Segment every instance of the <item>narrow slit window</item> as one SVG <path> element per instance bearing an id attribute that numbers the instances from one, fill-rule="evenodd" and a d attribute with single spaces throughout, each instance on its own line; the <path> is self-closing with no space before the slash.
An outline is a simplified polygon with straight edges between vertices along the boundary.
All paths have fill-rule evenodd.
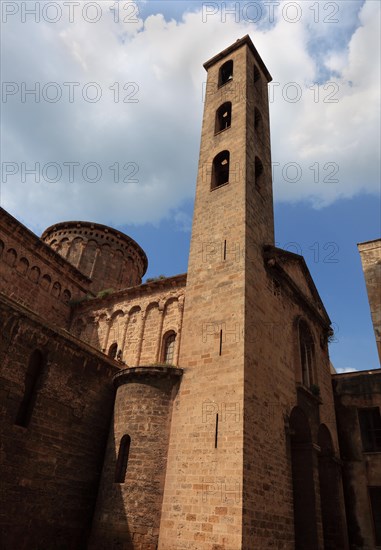
<path id="1" fill-rule="evenodd" d="M 216 112 L 215 129 L 215 133 L 218 133 L 230 127 L 231 125 L 231 114 L 232 106 L 231 102 L 226 102 L 220 106 Z"/>
<path id="2" fill-rule="evenodd" d="M 230 155 L 229 151 L 224 151 L 220 152 L 213 160 L 212 173 L 212 189 L 216 188 L 229 182 L 229 175 Z"/>
<path id="3" fill-rule="evenodd" d="M 29 425 L 33 412 L 38 392 L 40 388 L 44 367 L 44 358 L 42 354 L 39 350 L 35 350 L 30 357 L 25 379 L 25 387 L 24 394 L 17 413 L 15 424 L 26 428 Z"/>
<path id="4" fill-rule="evenodd" d="M 302 382 L 305 387 L 310 388 L 314 381 L 314 344 L 313 339 L 307 324 L 303 321 L 301 321 L 299 327 L 299 338 L 300 352 L 301 366 Z"/>
<path id="5" fill-rule="evenodd" d="M 233 62 L 234 61 L 230 60 L 226 62 L 220 67 L 219 74 L 219 81 L 218 85 L 219 87 L 225 84 L 233 79 Z"/>
<path id="6" fill-rule="evenodd" d="M 262 185 L 263 173 L 263 165 L 259 157 L 255 157 L 255 186 L 257 190 L 261 190 Z"/>
<path id="7" fill-rule="evenodd" d="M 115 475 L 115 483 L 124 483 L 126 475 L 130 448 L 131 440 L 130 436 L 126 434 L 121 438 L 120 442 L 118 455 L 116 464 Z"/>
<path id="8" fill-rule="evenodd" d="M 217 448 L 218 444 L 218 426 L 219 416 L 217 412 L 216 416 L 215 433 L 215 448 Z"/>

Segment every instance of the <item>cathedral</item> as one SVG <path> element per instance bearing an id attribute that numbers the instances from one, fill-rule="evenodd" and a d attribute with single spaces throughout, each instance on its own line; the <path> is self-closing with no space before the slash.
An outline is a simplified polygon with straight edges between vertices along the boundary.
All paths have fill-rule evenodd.
<path id="1" fill-rule="evenodd" d="M 329 360 L 328 345 L 332 336 L 331 321 L 302 256 L 275 247 L 274 230 L 268 86 L 272 77 L 248 35 L 204 63 L 207 79 L 188 273 L 141 282 L 149 264 L 144 250 L 133 239 L 115 229 L 96 223 L 80 221 L 57 222 L 38 237 L 3 209 L 0 213 L 0 326 L 1 484 L 0 541 L 3 550 L 348 550 L 381 548 L 381 370 L 336 374 Z M 380 309 L 381 239 L 359 244 L 377 344 L 380 352 L 381 318 Z"/>

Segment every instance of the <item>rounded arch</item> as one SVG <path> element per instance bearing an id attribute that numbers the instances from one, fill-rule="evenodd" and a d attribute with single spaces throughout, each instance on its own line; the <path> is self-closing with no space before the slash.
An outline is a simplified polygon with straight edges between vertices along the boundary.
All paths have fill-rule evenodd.
<path id="1" fill-rule="evenodd" d="M 67 289 L 65 289 L 62 294 L 62 301 L 67 304 L 68 304 L 71 299 L 71 292 Z"/>
<path id="2" fill-rule="evenodd" d="M 17 270 L 20 274 L 25 275 L 27 272 L 29 268 L 29 261 L 24 257 L 22 257 L 19 261 L 18 263 Z"/>
<path id="3" fill-rule="evenodd" d="M 51 278 L 48 274 L 44 274 L 41 280 L 40 286 L 46 291 L 48 291 L 50 290 L 51 282 Z"/>
<path id="4" fill-rule="evenodd" d="M 125 312 L 121 309 L 119 309 L 117 310 L 111 314 L 110 319 L 111 322 L 115 320 L 116 318 L 120 316 L 121 317 L 125 316 Z"/>
<path id="5" fill-rule="evenodd" d="M 234 67 L 233 60 L 228 60 L 221 66 L 219 70 L 218 87 L 219 87 L 227 83 L 233 79 L 233 71 Z"/>
<path id="6" fill-rule="evenodd" d="M 108 357 L 110 357 L 112 359 L 116 359 L 118 349 L 118 345 L 117 342 L 113 342 L 109 347 L 108 352 Z"/>
<path id="7" fill-rule="evenodd" d="M 334 447 L 332 438 L 329 428 L 324 424 L 320 424 L 318 431 L 318 445 L 320 448 L 320 454 L 327 456 L 334 456 Z"/>
<path id="8" fill-rule="evenodd" d="M 223 150 L 214 157 L 212 164 L 212 172 L 211 189 L 214 189 L 228 183 L 229 182 L 230 160 L 230 152 L 227 150 Z"/>
<path id="9" fill-rule="evenodd" d="M 166 311 L 171 304 L 179 302 L 178 301 L 178 297 L 171 297 L 167 299 L 164 304 L 164 312 L 166 312 Z"/>
<path id="10" fill-rule="evenodd" d="M 136 313 L 138 313 L 142 311 L 141 307 L 137 305 L 133 305 L 128 311 L 128 316 L 130 316 Z"/>
<path id="11" fill-rule="evenodd" d="M 61 292 L 61 284 L 57 281 L 53 284 L 52 288 L 51 293 L 53 296 L 58 298 L 60 296 Z"/>
<path id="12" fill-rule="evenodd" d="M 229 101 L 224 103 L 217 109 L 215 119 L 215 134 L 227 129 L 231 126 L 232 114 L 232 103 Z"/>
<path id="13" fill-rule="evenodd" d="M 145 313 L 148 314 L 148 312 L 155 308 L 159 308 L 159 303 L 157 301 L 153 301 L 148 304 L 145 309 Z"/>
<path id="14" fill-rule="evenodd" d="M 29 279 L 34 283 L 38 283 L 40 276 L 41 272 L 39 268 L 40 267 L 34 266 L 30 269 L 29 275 Z"/>
<path id="15" fill-rule="evenodd" d="M 11 248 L 7 251 L 5 259 L 7 264 L 11 267 L 14 267 L 17 259 L 17 253 L 15 249 Z"/>

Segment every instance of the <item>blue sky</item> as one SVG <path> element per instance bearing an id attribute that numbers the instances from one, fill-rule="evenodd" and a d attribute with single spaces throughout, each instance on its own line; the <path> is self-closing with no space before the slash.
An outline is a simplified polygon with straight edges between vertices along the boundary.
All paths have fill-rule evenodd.
<path id="1" fill-rule="evenodd" d="M 357 243 L 381 236 L 379 165 L 380 3 L 375 1 L 315 2 L 160 2 L 152 0 L 144 2 L 95 2 L 84 12 L 85 1 L 73 13 L 57 11 L 52 2 L 2 2 L 2 71 L 3 87 L 1 139 L 2 161 L 1 205 L 38 234 L 54 222 L 71 219 L 91 220 L 114 226 L 135 238 L 147 253 L 150 262 L 147 276 L 172 275 L 187 271 L 187 265 L 203 105 L 204 62 L 245 34 L 249 33 L 273 77 L 270 105 L 276 229 L 276 242 L 282 247 L 302 252 L 335 327 L 338 341 L 331 345 L 331 358 L 337 370 L 377 368 L 378 362 Z M 36 14 L 23 13 L 23 5 L 36 5 Z M 35 167 L 34 175 L 25 171 Z"/>

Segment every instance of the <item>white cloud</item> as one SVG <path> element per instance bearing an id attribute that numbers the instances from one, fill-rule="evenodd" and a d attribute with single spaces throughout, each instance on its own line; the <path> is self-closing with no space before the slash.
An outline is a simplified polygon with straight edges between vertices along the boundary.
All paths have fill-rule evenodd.
<path id="1" fill-rule="evenodd" d="M 259 30 L 249 22 L 229 17 L 223 24 L 219 15 L 202 22 L 201 12 L 185 13 L 181 21 L 168 20 L 162 15 L 151 15 L 144 21 L 125 13 L 126 22 L 115 23 L 109 2 L 103 2 L 103 19 L 92 25 L 79 16 L 72 24 L 65 17 L 58 23 L 21 23 L 11 17 L 4 27 L 3 48 L 3 80 L 20 83 L 57 82 L 67 95 L 63 82 L 79 82 L 73 104 L 67 101 L 31 103 L 29 95 L 23 104 L 18 93 L 3 104 L 3 160 L 27 164 L 57 162 L 68 175 L 64 162 L 78 162 L 75 181 L 70 183 L 64 177 L 60 182 L 21 183 L 19 173 L 2 185 L 1 204 L 37 230 L 62 219 L 89 219 L 118 226 L 128 223 L 156 222 L 171 215 L 178 220 L 187 220 L 180 206 L 194 194 L 202 111 L 202 84 L 206 76 L 201 64 L 246 33 L 250 34 L 276 82 L 271 110 L 273 161 L 281 164 L 275 171 L 275 199 L 292 202 L 308 199 L 316 206 L 324 206 L 342 197 L 352 197 L 358 192 L 378 193 L 378 157 L 379 146 L 378 92 L 379 68 L 378 55 L 379 3 L 367 0 L 359 15 L 361 24 L 351 38 L 347 32 L 345 47 L 327 49 L 325 60 L 326 69 L 337 71 L 340 76 L 330 78 L 336 82 L 325 90 L 321 84 L 318 104 L 313 101 L 318 88 L 309 89 L 317 80 L 321 68 L 311 50 L 311 40 L 336 33 L 337 28 L 321 23 L 314 25 L 311 3 L 303 2 L 303 16 L 299 23 L 291 24 L 278 15 L 275 27 Z M 83 181 L 80 169 L 91 160 L 101 165 L 103 177 L 98 184 Z M 287 163 L 297 163 L 302 168 L 302 179 L 295 183 L 286 182 L 279 176 Z M 102 99 L 95 104 L 82 99 L 83 85 L 95 81 L 102 91 Z M 302 100 L 292 104 L 279 93 L 290 82 L 296 82 L 302 91 Z M 352 3 L 348 3 L 345 25 L 353 24 L 357 16 Z M 121 181 L 114 183 L 115 164 L 119 162 Z M 117 87 L 109 88 L 119 82 L 120 102 L 113 102 Z M 321 182 L 330 175 L 340 183 Z M 330 91 L 338 103 L 327 103 Z M 318 167 L 320 183 L 314 183 Z M 134 83 L 124 91 L 123 83 Z M 125 104 L 122 99 L 139 100 Z"/>
<path id="2" fill-rule="evenodd" d="M 337 374 L 342 374 L 346 373 L 357 372 L 358 370 L 358 369 L 342 367 L 343 368 L 337 368 L 336 370 Z"/>

